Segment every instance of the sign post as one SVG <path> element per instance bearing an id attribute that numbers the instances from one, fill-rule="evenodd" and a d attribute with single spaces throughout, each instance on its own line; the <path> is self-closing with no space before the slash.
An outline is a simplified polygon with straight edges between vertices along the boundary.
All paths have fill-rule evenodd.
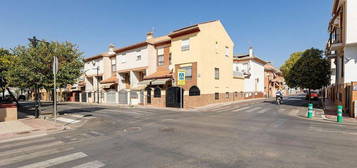
<path id="1" fill-rule="evenodd" d="M 54 107 L 53 111 L 55 120 L 56 123 L 57 113 L 57 95 L 56 90 L 57 92 L 56 87 L 56 77 L 58 70 L 58 59 L 55 55 L 53 58 L 53 67 L 54 83 L 54 89 L 53 93 L 54 97 Z"/>
<path id="2" fill-rule="evenodd" d="M 185 75 L 186 71 L 184 70 L 179 70 L 178 73 L 178 86 L 183 86 L 185 85 Z M 183 89 L 180 87 L 180 108 L 183 108 L 183 98 L 184 94 L 183 93 Z"/>

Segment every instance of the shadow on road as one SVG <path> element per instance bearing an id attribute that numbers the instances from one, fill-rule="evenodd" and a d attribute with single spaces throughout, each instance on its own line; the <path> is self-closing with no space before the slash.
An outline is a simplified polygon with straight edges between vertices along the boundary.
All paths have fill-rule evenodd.
<path id="1" fill-rule="evenodd" d="M 305 96 L 303 95 L 298 95 L 296 96 L 284 97 L 284 99 L 282 103 L 282 105 L 289 106 L 301 107 L 305 107 L 307 108 L 309 103 L 308 100 L 305 100 Z M 322 104 L 320 100 L 312 100 L 311 102 L 314 106 L 314 108 L 321 109 L 323 108 Z M 263 102 L 266 102 L 264 103 L 276 104 L 276 101 L 274 100 L 268 100 Z"/>

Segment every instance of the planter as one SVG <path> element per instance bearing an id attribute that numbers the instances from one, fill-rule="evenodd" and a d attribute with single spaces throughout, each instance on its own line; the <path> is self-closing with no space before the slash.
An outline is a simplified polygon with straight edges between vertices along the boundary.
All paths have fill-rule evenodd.
<path id="1" fill-rule="evenodd" d="M 17 109 L 16 104 L 0 104 L 0 122 L 6 121 L 17 120 Z"/>

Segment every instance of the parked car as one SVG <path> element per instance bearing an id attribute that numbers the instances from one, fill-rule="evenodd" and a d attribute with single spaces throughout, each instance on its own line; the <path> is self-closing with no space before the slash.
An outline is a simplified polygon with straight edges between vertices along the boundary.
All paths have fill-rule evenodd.
<path id="1" fill-rule="evenodd" d="M 318 92 L 314 91 L 311 91 L 310 96 L 307 92 L 305 99 L 308 100 L 309 98 L 309 97 L 313 100 L 318 100 L 319 99 L 319 95 Z"/>

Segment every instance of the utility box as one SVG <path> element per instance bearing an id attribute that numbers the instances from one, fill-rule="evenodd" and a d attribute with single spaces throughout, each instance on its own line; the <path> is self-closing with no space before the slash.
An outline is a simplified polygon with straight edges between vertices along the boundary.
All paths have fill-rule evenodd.
<path id="1" fill-rule="evenodd" d="M 17 120 L 17 109 L 16 104 L 0 104 L 0 122 L 15 120 Z"/>

